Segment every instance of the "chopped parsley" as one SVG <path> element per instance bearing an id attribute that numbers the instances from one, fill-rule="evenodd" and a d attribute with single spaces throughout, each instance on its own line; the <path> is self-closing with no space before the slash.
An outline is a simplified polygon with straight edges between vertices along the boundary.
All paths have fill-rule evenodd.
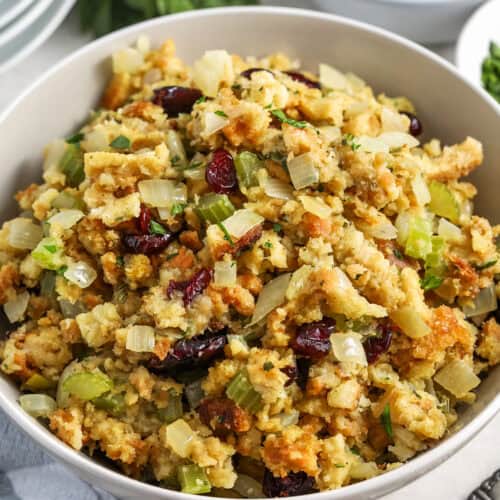
<path id="1" fill-rule="evenodd" d="M 179 255 L 179 252 L 175 252 L 175 253 L 170 254 L 166 256 L 166 260 L 169 261 L 173 259 L 174 258 Z"/>
<path id="2" fill-rule="evenodd" d="M 380 416 L 380 421 L 388 437 L 393 438 L 393 433 L 391 417 L 390 412 L 390 407 L 388 403 L 387 403 L 384 408 Z"/>
<path id="3" fill-rule="evenodd" d="M 228 241 L 231 246 L 234 246 L 234 243 L 229 233 L 226 228 L 222 223 L 218 222 L 217 224 L 224 234 L 224 238 L 227 242 Z"/>
<path id="4" fill-rule="evenodd" d="M 282 230 L 282 228 L 281 224 L 278 223 L 274 223 L 273 226 L 273 230 L 277 233 L 279 234 Z"/>
<path id="5" fill-rule="evenodd" d="M 265 106 L 264 105 L 264 109 L 271 109 L 272 107 L 272 103 L 269 104 Z"/>
<path id="6" fill-rule="evenodd" d="M 439 287 L 443 282 L 443 278 L 430 274 L 426 274 L 420 281 L 421 286 L 424 291 L 427 291 L 435 289 Z"/>
<path id="7" fill-rule="evenodd" d="M 68 267 L 69 266 L 64 265 L 58 269 L 57 268 L 56 273 L 61 276 L 63 276 L 66 271 L 67 271 Z"/>
<path id="8" fill-rule="evenodd" d="M 358 447 L 357 446 L 353 446 L 350 450 L 354 455 L 360 456 L 360 451 Z"/>
<path id="9" fill-rule="evenodd" d="M 204 103 L 207 99 L 207 97 L 203 95 L 202 96 L 198 98 L 195 102 L 195 104 L 197 104 Z"/>
<path id="10" fill-rule="evenodd" d="M 356 143 L 356 138 L 353 134 L 349 133 L 344 136 L 342 143 L 344 146 L 348 146 L 351 147 L 352 151 L 354 151 L 358 150 L 361 146 L 362 145 L 357 142 Z"/>
<path id="11" fill-rule="evenodd" d="M 82 133 L 77 133 L 73 135 L 66 139 L 66 143 L 71 144 L 79 143 L 84 137 L 84 134 Z"/>
<path id="12" fill-rule="evenodd" d="M 270 249 L 274 246 L 273 245 L 272 242 L 268 241 L 267 240 L 264 244 L 264 247 Z"/>
<path id="13" fill-rule="evenodd" d="M 275 110 L 271 110 L 271 114 L 277 118 L 283 123 L 284 123 L 288 124 L 297 128 L 305 128 L 308 126 L 308 122 L 304 121 L 298 121 L 291 118 L 286 115 L 283 110 L 279 109 L 273 109 Z"/>
<path id="14" fill-rule="evenodd" d="M 274 368 L 274 364 L 272 362 L 268 361 L 267 361 L 263 364 L 263 368 L 266 372 L 272 370 L 270 369 Z"/>
<path id="15" fill-rule="evenodd" d="M 341 463 L 336 463 L 335 466 L 337 468 L 344 468 L 345 466 L 345 464 Z"/>
<path id="16" fill-rule="evenodd" d="M 171 163 L 174 167 L 179 163 L 181 159 L 179 155 L 174 155 L 171 159 Z"/>
<path id="17" fill-rule="evenodd" d="M 124 267 L 125 262 L 124 261 L 124 257 L 120 255 L 119 254 L 116 258 L 116 264 L 120 267 Z"/>
<path id="18" fill-rule="evenodd" d="M 173 204 L 170 210 L 171 215 L 174 216 L 181 214 L 182 214 L 186 206 L 186 204 L 182 203 L 177 203 Z"/>
<path id="19" fill-rule="evenodd" d="M 487 269 L 493 266 L 497 263 L 497 259 L 494 259 L 481 264 L 476 264 L 474 265 L 475 269 L 479 271 Z"/>
<path id="20" fill-rule="evenodd" d="M 131 143 L 129 139 L 126 136 L 122 135 L 118 135 L 110 144 L 110 146 L 116 149 L 127 149 L 129 148 Z"/>
<path id="21" fill-rule="evenodd" d="M 216 110 L 214 113 L 219 116 L 222 117 L 226 118 L 228 117 L 226 113 L 224 111 L 220 110 Z"/>
<path id="22" fill-rule="evenodd" d="M 151 220 L 149 226 L 149 230 L 151 234 L 159 235 L 163 235 L 167 233 L 165 229 L 162 225 L 157 222 L 153 220 Z"/>
<path id="23" fill-rule="evenodd" d="M 402 253 L 399 249 L 395 248 L 393 251 L 394 256 L 398 259 L 401 260 L 405 259 L 404 258 L 404 255 Z"/>
<path id="24" fill-rule="evenodd" d="M 57 252 L 57 246 L 55 245 L 44 245 L 44 247 L 49 253 L 54 254 Z"/>

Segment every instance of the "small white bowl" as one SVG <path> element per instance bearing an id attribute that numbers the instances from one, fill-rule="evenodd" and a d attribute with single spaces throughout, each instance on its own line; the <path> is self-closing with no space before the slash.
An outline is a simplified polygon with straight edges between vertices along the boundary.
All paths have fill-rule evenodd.
<path id="1" fill-rule="evenodd" d="M 310 0 L 309 3 L 325 11 L 340 15 L 344 15 L 379 26 L 421 43 L 432 44 L 450 42 L 456 39 L 461 28 L 470 14 L 483 0 Z"/>
<path id="2" fill-rule="evenodd" d="M 414 102 L 428 136 L 437 136 L 449 143 L 461 140 L 469 134 L 484 142 L 485 164 L 473 177 L 479 189 L 477 209 L 496 223 L 500 222 L 500 197 L 492 194 L 492 187 L 498 184 L 500 110 L 489 96 L 466 81 L 450 64 L 423 48 L 383 30 L 339 17 L 308 11 L 278 8 L 239 7 L 198 11 L 156 19 L 127 28 L 95 41 L 62 61 L 36 81 L 0 118 L 0 157 L 2 161 L 2 182 L 0 186 L 0 213 L 7 219 L 16 213 L 12 199 L 15 191 L 40 178 L 42 149 L 52 138 L 68 136 L 88 118 L 89 110 L 95 108 L 111 71 L 110 57 L 113 52 L 135 42 L 140 34 L 147 34 L 156 46 L 169 37 L 176 41 L 180 57 L 191 63 L 206 50 L 222 48 L 243 55 L 262 55 L 281 50 L 301 60 L 305 69 L 316 71 L 319 62 L 330 63 L 345 71 L 353 71 L 372 85 L 376 92 L 384 91 L 389 95 L 406 95 Z M 436 467 L 471 439 L 500 410 L 500 366 L 491 372 L 478 389 L 476 402 L 461 412 L 457 428 L 437 446 L 397 469 L 372 479 L 337 490 L 297 497 L 298 500 L 371 500 L 398 488 Z M 82 453 L 75 452 L 22 410 L 17 402 L 19 391 L 7 377 L 0 375 L 0 407 L 30 436 L 84 479 L 124 499 L 175 500 L 200 500 L 196 496 L 163 489 L 134 480 L 107 468 Z"/>
<path id="3" fill-rule="evenodd" d="M 481 86 L 481 68 L 483 60 L 489 55 L 489 45 L 490 41 L 494 41 L 500 45 L 500 0 L 491 0 L 475 12 L 463 29 L 458 40 L 455 59 L 459 71 L 474 84 Z"/>

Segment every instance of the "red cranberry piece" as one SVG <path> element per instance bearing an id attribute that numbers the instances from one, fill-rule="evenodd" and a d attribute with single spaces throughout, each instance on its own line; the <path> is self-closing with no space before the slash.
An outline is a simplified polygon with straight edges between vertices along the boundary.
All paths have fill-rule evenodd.
<path id="1" fill-rule="evenodd" d="M 369 337 L 363 342 L 363 346 L 365 351 L 368 363 L 371 364 L 377 361 L 381 354 L 382 354 L 388 350 L 390 346 L 393 334 L 393 331 L 390 325 L 384 324 L 379 327 L 379 331 L 377 335 Z"/>
<path id="2" fill-rule="evenodd" d="M 335 331 L 335 321 L 329 318 L 324 318 L 323 320 L 301 325 L 297 330 L 296 338 L 292 341 L 291 346 L 295 353 L 313 359 L 318 359 L 327 355 L 331 348 L 330 335 Z"/>
<path id="3" fill-rule="evenodd" d="M 320 86 L 319 82 L 314 81 L 306 77 L 306 76 L 299 72 L 293 71 L 285 71 L 284 73 L 291 77 L 294 81 L 297 81 L 304 84 L 305 85 L 310 88 L 315 88 L 320 89 Z"/>
<path id="4" fill-rule="evenodd" d="M 213 277 L 213 270 L 204 268 L 199 271 L 189 280 L 184 282 L 180 282 L 172 280 L 169 284 L 167 290 L 167 295 L 169 299 L 174 291 L 183 291 L 183 302 L 185 307 L 191 304 L 195 297 L 202 293 L 208 286 Z"/>
<path id="5" fill-rule="evenodd" d="M 265 470 L 263 481 L 263 491 L 266 496 L 270 498 L 275 497 L 283 497 L 296 496 L 315 492 L 316 491 L 314 478 L 309 476 L 304 471 L 296 472 L 290 472 L 286 477 L 276 477 L 267 469 Z"/>
<path id="6" fill-rule="evenodd" d="M 138 220 L 138 225 L 139 231 L 143 234 L 149 234 L 150 232 L 151 213 L 148 207 L 142 206 Z"/>
<path id="7" fill-rule="evenodd" d="M 218 149 L 213 154 L 212 160 L 207 167 L 205 176 L 207 182 L 214 192 L 219 193 L 229 193 L 235 190 L 237 186 L 237 178 L 235 169 L 233 159 L 230 153 L 223 149 Z"/>
<path id="8" fill-rule="evenodd" d="M 420 135 L 422 133 L 423 129 L 422 125 L 419 119 L 413 114 L 409 112 L 403 112 L 403 114 L 407 116 L 410 120 L 409 132 L 412 136 L 416 137 Z"/>
<path id="9" fill-rule="evenodd" d="M 175 234 L 167 231 L 164 235 L 146 234 L 142 234 L 138 235 L 134 234 L 126 234 L 122 236 L 122 243 L 128 252 L 138 254 L 152 254 L 159 253 L 167 247 L 174 238 Z"/>
<path id="10" fill-rule="evenodd" d="M 246 77 L 244 78 L 250 79 L 252 74 L 255 72 L 262 71 L 269 72 L 267 73 L 273 74 L 273 72 L 267 69 L 261 68 L 250 68 L 246 70 L 242 72 L 241 71 L 241 76 Z"/>
<path id="11" fill-rule="evenodd" d="M 176 117 L 181 113 L 190 113 L 194 104 L 202 95 L 200 90 L 193 88 L 178 86 L 167 86 L 154 90 L 154 96 L 152 100 L 153 103 L 162 107 L 169 117 Z"/>
<path id="12" fill-rule="evenodd" d="M 178 341 L 166 357 L 162 360 L 155 355 L 148 361 L 148 367 L 152 372 L 160 374 L 166 374 L 185 369 L 191 369 L 205 366 L 217 356 L 222 354 L 227 341 L 226 334 L 218 334 L 210 336 L 205 334 L 188 339 L 183 339 Z"/>

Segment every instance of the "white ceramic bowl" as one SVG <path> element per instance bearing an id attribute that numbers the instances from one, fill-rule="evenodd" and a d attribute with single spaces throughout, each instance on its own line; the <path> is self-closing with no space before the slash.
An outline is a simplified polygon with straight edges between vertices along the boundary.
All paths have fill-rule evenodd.
<path id="1" fill-rule="evenodd" d="M 456 39 L 461 28 L 470 14 L 483 0 L 309 0 L 309 3 L 325 11 L 350 17 L 374 24 L 422 43 L 430 44 L 450 42 Z"/>
<path id="2" fill-rule="evenodd" d="M 179 56 L 191 62 L 207 49 L 224 48 L 243 55 L 261 55 L 280 50 L 302 60 L 304 67 L 315 70 L 320 61 L 331 63 L 343 70 L 352 70 L 373 85 L 376 91 L 384 91 L 391 95 L 407 95 L 413 100 L 428 135 L 436 135 L 448 142 L 462 140 L 467 133 L 481 140 L 485 148 L 485 164 L 475 177 L 480 193 L 477 206 L 480 212 L 499 222 L 500 198 L 492 194 L 491 187 L 498 184 L 500 149 L 498 130 L 500 126 L 500 110 L 494 106 L 491 98 L 465 81 L 452 66 L 419 46 L 377 28 L 341 18 L 308 11 L 275 8 L 239 7 L 194 12 L 157 19 L 122 30 L 92 43 L 61 62 L 44 75 L 0 117 L 0 156 L 2 160 L 2 182 L 0 186 L 0 212 L 6 218 L 15 214 L 12 196 L 15 191 L 40 177 L 42 147 L 52 138 L 69 135 L 86 119 L 91 108 L 95 108 L 110 72 L 110 55 L 116 50 L 134 42 L 140 34 L 148 34 L 155 45 L 170 37 L 176 40 Z M 500 369 L 496 368 L 480 386 L 476 403 L 466 409 L 460 417 L 460 428 L 435 448 L 421 455 L 398 469 L 373 479 L 335 491 L 315 494 L 314 499 L 373 499 L 405 484 L 440 464 L 475 435 L 500 410 L 500 397 L 497 393 L 500 382 Z M 106 468 L 82 454 L 75 452 L 21 410 L 17 402 L 18 391 L 6 377 L 0 378 L 0 407 L 30 436 L 84 479 L 125 499 L 160 499 L 195 500 L 195 496 L 165 490 L 133 480 Z"/>

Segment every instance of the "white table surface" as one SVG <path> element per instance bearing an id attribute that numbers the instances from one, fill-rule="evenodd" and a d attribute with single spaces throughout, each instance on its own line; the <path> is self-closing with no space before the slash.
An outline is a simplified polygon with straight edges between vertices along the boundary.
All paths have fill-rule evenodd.
<path id="1" fill-rule="evenodd" d="M 383 500 L 465 500 L 473 489 L 500 467 L 500 414 L 467 445 L 451 458 L 431 472 L 394 493 L 384 497 Z M 89 41 L 92 36 L 80 33 L 77 13 L 73 12 L 49 40 L 48 40 L 30 56 L 1 77 L 0 112 L 38 76 L 66 55 L 74 51 Z M 435 50 L 447 59 L 453 60 L 454 46 L 437 47 Z"/>

